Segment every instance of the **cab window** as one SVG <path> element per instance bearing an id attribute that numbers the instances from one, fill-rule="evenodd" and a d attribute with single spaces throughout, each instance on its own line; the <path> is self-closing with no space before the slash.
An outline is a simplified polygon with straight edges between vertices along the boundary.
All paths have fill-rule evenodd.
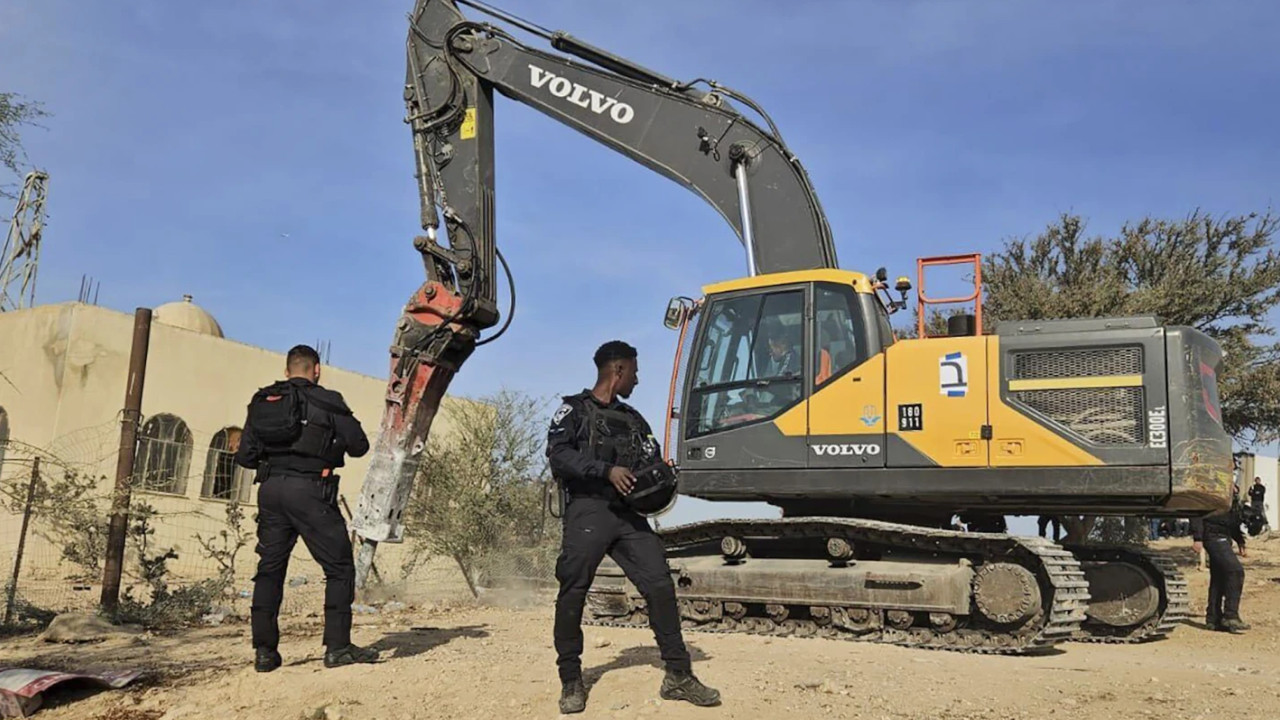
<path id="1" fill-rule="evenodd" d="M 705 321 L 707 328 L 698 357 L 689 405 L 691 413 L 689 438 L 773 418 L 800 400 L 803 394 L 804 318 L 804 290 L 797 289 L 715 300 L 708 309 Z"/>
<path id="2" fill-rule="evenodd" d="M 880 343 L 882 348 L 886 348 L 892 345 L 896 342 L 896 336 L 889 318 L 889 314 L 883 304 L 877 299 L 874 304 L 877 323 L 879 327 Z"/>
<path id="3" fill-rule="evenodd" d="M 817 285 L 815 291 L 814 338 L 814 386 L 819 387 L 848 369 L 864 362 L 870 355 L 866 342 L 867 332 L 856 293 L 851 287 L 834 285 Z"/>

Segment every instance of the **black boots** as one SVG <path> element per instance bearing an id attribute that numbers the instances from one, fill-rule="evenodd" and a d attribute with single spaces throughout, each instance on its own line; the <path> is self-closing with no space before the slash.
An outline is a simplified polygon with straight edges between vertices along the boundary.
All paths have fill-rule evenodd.
<path id="1" fill-rule="evenodd" d="M 276 650 L 263 647 L 257 647 L 255 653 L 255 670 L 258 672 L 270 672 L 281 666 L 282 662 L 282 657 Z"/>
<path id="2" fill-rule="evenodd" d="M 1227 618 L 1218 623 L 1219 628 L 1233 633 L 1250 629 L 1252 627 L 1238 618 Z"/>
<path id="3" fill-rule="evenodd" d="M 1220 620 L 1206 615 L 1206 626 L 1211 630 L 1236 633 L 1250 629 L 1252 627 L 1238 618 L 1228 618 Z"/>
<path id="4" fill-rule="evenodd" d="M 574 680 L 562 682 L 562 693 L 559 702 L 559 709 L 562 714 L 581 713 L 586 707 L 586 691 L 582 680 L 579 678 Z"/>
<path id="5" fill-rule="evenodd" d="M 708 687 L 702 683 L 690 672 L 680 672 L 668 670 L 660 689 L 660 697 L 666 700 L 684 700 L 698 706 L 713 706 L 720 704 L 720 693 L 716 690 Z M 586 708 L 586 691 L 581 679 L 562 682 L 562 692 L 559 702 L 559 709 L 562 714 L 580 713 Z"/>
<path id="6" fill-rule="evenodd" d="M 349 644 L 344 647 L 336 649 L 327 649 L 324 658 L 324 665 L 329 668 L 358 663 L 373 663 L 377 662 L 379 655 L 375 649 L 361 648 L 353 644 Z"/>
<path id="7" fill-rule="evenodd" d="M 667 700 L 685 700 L 697 706 L 713 706 L 720 703 L 720 692 L 703 684 L 690 672 L 681 672 L 668 670 L 665 676 L 660 689 L 660 696 Z"/>
<path id="8" fill-rule="evenodd" d="M 358 663 L 373 663 L 377 661 L 379 656 L 377 651 L 350 644 L 336 650 L 326 650 L 324 657 L 324 665 L 329 668 Z M 282 666 L 282 658 L 277 650 L 261 647 L 255 649 L 255 660 L 254 667 L 257 672 L 270 672 Z"/>

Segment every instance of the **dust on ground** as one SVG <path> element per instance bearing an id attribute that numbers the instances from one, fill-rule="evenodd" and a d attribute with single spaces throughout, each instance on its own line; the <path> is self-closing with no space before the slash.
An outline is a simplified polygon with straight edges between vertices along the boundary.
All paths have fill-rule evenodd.
<path id="1" fill-rule="evenodd" d="M 699 677 L 723 692 L 723 706 L 707 709 L 657 699 L 662 667 L 648 630 L 587 627 L 584 666 L 590 693 L 585 718 L 883 718 L 887 719 L 1126 718 L 1274 718 L 1280 703 L 1280 541 L 1255 538 L 1250 543 L 1242 614 L 1253 629 L 1240 635 L 1207 631 L 1202 622 L 1209 573 L 1197 570 L 1189 539 L 1163 540 L 1156 547 L 1177 549 L 1192 590 L 1192 618 L 1164 641 L 1128 646 L 1067 643 L 1040 657 L 996 657 L 828 640 L 686 633 Z M 53 720 L 170 720 L 204 718 L 400 720 L 414 718 L 552 718 L 559 717 L 549 601 L 501 606 L 406 604 L 402 610 L 356 615 L 354 641 L 383 650 L 384 663 L 329 669 L 323 667 L 318 597 L 314 615 L 285 621 L 281 649 L 286 665 L 269 675 L 254 672 L 246 622 L 161 636 L 139 635 L 82 646 L 52 645 L 30 636 L 0 642 L 0 664 L 61 669 L 143 668 L 148 675 L 122 691 L 65 688 L 52 692 L 36 716 Z"/>

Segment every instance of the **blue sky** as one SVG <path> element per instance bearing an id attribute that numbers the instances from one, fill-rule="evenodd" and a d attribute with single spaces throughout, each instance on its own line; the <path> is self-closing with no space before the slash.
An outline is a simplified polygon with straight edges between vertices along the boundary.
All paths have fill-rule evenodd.
<path id="1" fill-rule="evenodd" d="M 677 78 L 712 77 L 748 94 L 768 109 L 811 174 L 833 226 L 843 268 L 913 274 L 918 255 L 994 250 L 1004 238 L 1035 234 L 1061 212 L 1080 212 L 1099 233 L 1146 214 L 1235 213 L 1269 208 L 1280 189 L 1280 58 L 1274 39 L 1280 8 L 1274 1 L 1207 3 L 1164 0 L 982 2 L 679 0 L 617 3 L 597 0 L 504 0 L 498 5 Z M 125 311 L 194 295 L 234 339 L 282 351 L 296 342 L 329 339 L 333 364 L 384 377 L 394 321 L 423 274 L 411 242 L 418 229 L 411 149 L 401 98 L 408 0 L 87 3 L 73 0 L 8 0 L 0 5 L 0 88 L 42 101 L 54 115 L 24 137 L 31 160 L 52 174 L 38 298 L 42 303 L 74 299 L 84 272 L 101 281 L 101 303 Z M 715 212 L 690 193 L 527 107 L 500 98 L 498 108 L 498 240 L 515 272 L 519 305 L 509 334 L 476 352 L 452 387 L 459 394 L 483 394 L 504 384 L 550 398 L 589 383 L 591 351 L 602 341 L 619 336 L 640 347 L 643 380 L 633 402 L 660 427 L 674 336 L 660 325 L 666 299 L 745 272 L 742 248 Z M 745 510 L 682 501 L 669 522 Z"/>

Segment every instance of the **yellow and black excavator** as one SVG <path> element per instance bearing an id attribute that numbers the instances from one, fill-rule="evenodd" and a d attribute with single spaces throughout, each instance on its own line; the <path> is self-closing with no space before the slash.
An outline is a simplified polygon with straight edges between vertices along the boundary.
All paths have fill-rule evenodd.
<path id="1" fill-rule="evenodd" d="M 670 301 L 663 322 L 678 333 L 664 448 L 678 472 L 679 493 L 712 501 L 764 501 L 781 509 L 780 519 L 714 520 L 661 529 L 686 626 L 698 630 L 819 636 L 981 652 L 1023 653 L 1071 639 L 1130 642 L 1165 636 L 1189 612 L 1186 584 L 1169 558 L 1143 547 L 1056 543 L 1043 538 L 977 531 L 984 516 L 1085 514 L 1200 516 L 1228 508 L 1233 469 L 1231 439 L 1222 427 L 1215 378 L 1223 352 L 1212 339 L 1192 328 L 1162 326 L 1154 316 L 1001 323 L 988 334 L 981 321 L 981 264 L 977 255 L 925 259 L 917 267 L 918 338 L 899 339 L 889 315 L 906 307 L 910 280 L 840 269 L 825 215 L 806 172 L 766 113 L 746 96 L 713 81 L 674 81 L 562 32 L 552 32 L 474 0 L 417 0 L 409 22 L 405 98 L 416 157 L 424 234 L 413 243 L 424 259 L 428 279 L 407 303 L 393 341 L 385 415 L 352 527 L 363 539 L 356 567 L 362 585 L 378 542 L 402 542 L 401 512 L 409 496 L 432 419 L 454 373 L 500 321 L 495 283 L 502 258 L 494 239 L 494 92 L 538 110 L 697 193 L 721 214 L 744 244 L 748 274 Z M 615 565 L 605 560 L 589 595 L 587 623 L 647 626 L 645 603 Z M 933 264 L 973 264 L 974 292 L 965 298 L 928 298 L 924 273 Z M 945 335 L 925 337 L 926 307 L 945 300 L 972 301 L 975 313 L 952 316 Z M 532 49 L 500 25 L 468 21 L 457 7 L 464 4 L 548 43 L 563 55 Z M 951 528 L 955 514 L 977 518 L 966 532 Z M 746 117 L 734 104 L 753 110 L 764 126 Z"/>

